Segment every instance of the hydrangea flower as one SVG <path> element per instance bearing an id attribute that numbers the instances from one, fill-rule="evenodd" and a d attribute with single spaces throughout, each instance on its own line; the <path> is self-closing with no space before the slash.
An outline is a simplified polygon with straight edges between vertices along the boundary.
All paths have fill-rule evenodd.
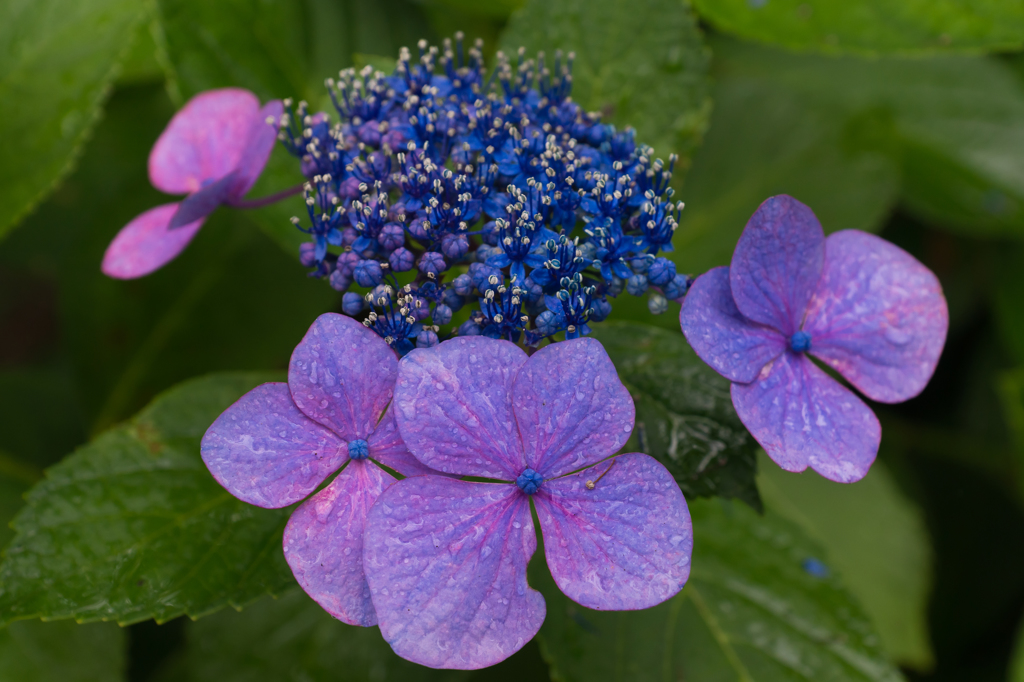
<path id="1" fill-rule="evenodd" d="M 308 497 L 335 471 L 342 469 L 332 482 L 295 509 L 284 532 L 284 554 L 300 586 L 331 615 L 351 625 L 371 626 L 377 622 L 362 567 L 363 527 L 366 513 L 381 492 L 397 480 L 376 463 L 382 464 L 406 476 L 431 472 L 408 453 L 399 436 L 390 404 L 397 375 L 397 356 L 379 336 L 350 317 L 330 313 L 319 316 L 292 354 L 286 383 L 265 383 L 246 394 L 217 418 L 205 434 L 200 447 L 203 459 L 215 479 L 238 499 L 263 508 L 282 508 Z"/>
<path id="2" fill-rule="evenodd" d="M 393 408 L 401 435 L 411 453 L 424 465 L 449 474 L 497 479 L 502 482 L 473 482 L 433 475 L 408 478 L 385 490 L 367 516 L 363 561 L 383 636 L 401 657 L 430 667 L 473 669 L 495 664 L 517 651 L 535 635 L 545 617 L 545 599 L 527 584 L 526 566 L 537 545 L 530 507 L 531 498 L 543 531 L 545 556 L 556 584 L 567 596 L 585 607 L 604 610 L 643 609 L 674 596 L 688 579 L 693 533 L 686 501 L 669 472 L 652 457 L 635 453 L 613 456 L 628 439 L 634 424 L 634 404 L 599 341 L 583 338 L 548 345 L 530 356 L 511 342 L 478 336 L 454 338 L 429 349 L 415 349 L 401 361 Z"/>
<path id="3" fill-rule="evenodd" d="M 881 435 L 880 424 L 868 405 L 811 361 L 809 354 L 834 369 L 869 399 L 887 403 L 903 402 L 921 392 L 934 372 L 948 329 L 948 312 L 940 284 L 932 272 L 907 253 L 877 236 L 850 229 L 826 236 L 811 209 L 789 196 L 780 195 L 766 200 L 750 219 L 735 249 L 730 266 L 715 268 L 696 279 L 684 300 L 680 316 L 682 330 L 697 355 L 731 382 L 732 401 L 741 420 L 770 456 L 786 471 L 803 471 L 808 466 L 832 481 L 853 482 L 865 476 L 877 453 Z"/>
<path id="4" fill-rule="evenodd" d="M 195 236 L 209 214 L 222 204 L 237 204 L 253 186 L 266 164 L 276 139 L 276 124 L 283 111 L 281 101 L 271 101 L 261 107 L 258 98 L 251 92 L 234 87 L 203 92 L 194 97 L 174 116 L 153 147 L 148 162 L 150 181 L 158 189 L 169 194 L 189 194 L 183 201 L 161 205 L 137 216 L 122 229 L 107 248 L 101 270 L 110 277 L 121 279 L 137 278 L 155 271 L 177 256 Z"/>

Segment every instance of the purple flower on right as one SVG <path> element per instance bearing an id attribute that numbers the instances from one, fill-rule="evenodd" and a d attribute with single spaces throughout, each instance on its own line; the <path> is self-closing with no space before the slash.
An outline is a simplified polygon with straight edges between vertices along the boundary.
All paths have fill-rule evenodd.
<path id="1" fill-rule="evenodd" d="M 683 302 L 680 318 L 683 333 L 699 357 L 732 382 L 731 397 L 739 418 L 774 461 L 787 471 L 811 469 L 836 482 L 854 482 L 864 477 L 877 455 L 882 430 L 875 415 L 860 398 L 812 362 L 808 354 L 834 369 L 869 399 L 886 403 L 902 402 L 919 394 L 931 378 L 944 345 L 948 327 L 948 310 L 938 279 L 929 269 L 898 247 L 874 235 L 855 230 L 840 231 L 825 237 L 820 223 L 810 208 L 785 194 L 766 199 L 747 223 L 728 267 L 716 267 L 695 280 Z"/>

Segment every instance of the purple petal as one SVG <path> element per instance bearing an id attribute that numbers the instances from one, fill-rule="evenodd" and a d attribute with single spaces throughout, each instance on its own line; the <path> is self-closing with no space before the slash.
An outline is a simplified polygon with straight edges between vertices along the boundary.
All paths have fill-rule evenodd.
<path id="1" fill-rule="evenodd" d="M 786 339 L 774 329 L 754 323 L 744 317 L 736 307 L 729 284 L 729 267 L 717 267 L 696 278 L 683 300 L 680 316 L 682 330 L 689 344 L 702 360 L 731 381 L 745 383 L 753 381 L 765 365 L 782 353 L 786 345 Z"/>
<path id="2" fill-rule="evenodd" d="M 546 611 L 543 597 L 527 585 L 526 568 L 537 544 L 527 497 L 513 485 L 467 482 L 436 476 L 421 476 L 400 481 L 385 491 L 368 514 L 364 542 L 364 564 L 382 634 L 399 656 L 433 668 L 475 669 L 497 664 L 523 647 L 538 632 Z"/>
<path id="3" fill-rule="evenodd" d="M 677 484 L 665 467 L 649 456 L 635 453 L 621 455 L 573 475 L 544 482 L 534 499 L 544 539 L 544 550 L 552 576 L 563 593 L 584 607 L 600 610 L 629 610 L 649 608 L 670 598 L 681 590 L 689 575 L 693 541 L 691 520 L 685 500 Z M 594 483 L 593 489 L 587 489 L 587 481 Z"/>
<path id="4" fill-rule="evenodd" d="M 517 372 L 527 359 L 526 353 L 511 342 L 477 336 L 454 338 L 431 348 L 414 350 L 401 361 L 395 394 L 396 418 L 403 440 L 412 454 L 425 465 L 442 472 L 514 480 L 526 466 L 512 411 L 512 383 Z"/>
<path id="5" fill-rule="evenodd" d="M 205 186 L 201 189 L 182 200 L 177 211 L 171 220 L 169 226 L 172 231 L 197 220 L 204 219 L 220 206 L 228 198 L 231 186 L 235 179 L 235 173 L 231 172 L 226 176 Z"/>
<path id="6" fill-rule="evenodd" d="M 309 419 L 296 408 L 286 383 L 269 383 L 254 388 L 221 414 L 205 433 L 201 445 L 202 458 L 215 479 L 234 496 L 248 503 L 265 508 L 284 507 L 306 497 L 347 460 L 347 445 L 332 432 Z"/>
<path id="7" fill-rule="evenodd" d="M 220 179 L 235 169 L 243 155 L 252 120 L 260 108 L 258 98 L 251 92 L 236 88 L 224 88 L 204 92 L 195 96 L 174 116 L 153 147 L 148 164 L 151 183 L 159 190 L 173 194 L 193 193 L 201 189 L 205 181 Z"/>
<path id="8" fill-rule="evenodd" d="M 277 140 L 277 133 L 283 109 L 281 100 L 274 100 L 265 104 L 251 120 L 244 149 L 236 170 L 235 180 L 231 186 L 231 199 L 238 200 L 245 196 L 256 182 L 265 166 Z M 268 123 L 268 119 L 273 119 L 274 123 Z"/>
<path id="9" fill-rule="evenodd" d="M 367 513 L 380 494 L 397 480 L 371 462 L 352 460 L 329 485 L 301 505 L 292 515 L 285 529 L 283 543 L 285 557 L 301 587 L 332 616 L 350 625 L 365 626 L 375 625 L 377 621 L 363 567 L 363 537 Z"/>
<path id="10" fill-rule="evenodd" d="M 101 266 L 102 273 L 117 279 L 131 279 L 144 276 L 158 269 L 176 257 L 190 242 L 204 223 L 205 217 L 179 228 L 170 229 L 168 225 L 180 206 L 177 202 L 153 208 L 136 217 L 118 233 L 107 248 Z"/>
<path id="11" fill-rule="evenodd" d="M 746 317 L 755 322 L 771 326 L 788 338 L 799 329 L 808 304 L 821 275 L 824 258 L 824 234 L 819 221 L 807 206 L 787 195 L 778 195 L 765 201 L 749 220 L 737 244 L 730 266 L 730 285 L 737 308 Z"/>
<path id="12" fill-rule="evenodd" d="M 948 312 L 941 286 L 933 273 L 906 252 L 881 238 L 854 229 L 831 234 L 826 241 L 826 256 L 824 273 L 808 313 L 805 329 L 811 336 L 811 352 L 832 366 L 872 400 L 892 403 L 909 399 L 922 391 L 932 375 L 942 351 L 948 327 Z"/>
<path id="13" fill-rule="evenodd" d="M 382 338 L 353 318 L 334 313 L 326 313 L 317 318 L 293 352 L 289 366 L 288 383 L 295 403 L 302 412 L 312 419 L 332 429 L 347 441 L 368 438 L 392 397 L 398 364 L 396 355 Z"/>
<path id="14" fill-rule="evenodd" d="M 731 391 L 733 404 L 742 422 L 775 462 L 787 471 L 800 472 L 808 466 L 830 480 L 847 483 L 857 481 L 865 476 L 876 456 L 881 438 L 880 425 L 873 412 L 855 394 L 827 375 L 805 356 L 786 352 L 762 372 L 761 378 L 750 384 L 732 384 Z"/>
<path id="15" fill-rule="evenodd" d="M 412 476 L 439 473 L 423 464 L 410 453 L 401 438 L 394 415 L 393 403 L 386 411 L 384 416 L 368 439 L 371 458 L 390 468 L 404 476 Z"/>
<path id="16" fill-rule="evenodd" d="M 530 357 L 517 373 L 512 390 L 513 409 L 526 454 L 526 464 L 546 478 L 552 478 L 599 461 L 617 452 L 627 441 L 633 429 L 635 412 L 632 398 L 619 379 L 617 372 L 601 343 L 595 339 L 581 338 L 545 346 Z"/>

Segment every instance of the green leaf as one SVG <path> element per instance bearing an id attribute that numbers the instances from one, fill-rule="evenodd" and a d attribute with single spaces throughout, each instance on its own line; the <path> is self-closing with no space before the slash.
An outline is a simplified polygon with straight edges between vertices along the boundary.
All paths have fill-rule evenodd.
<path id="1" fill-rule="evenodd" d="M 531 563 L 531 583 L 545 594 L 548 614 L 540 633 L 542 651 L 552 667 L 553 678 L 570 682 L 593 680 L 640 682 L 683 679 L 703 682 L 896 681 L 903 678 L 885 659 L 867 619 L 833 574 L 819 579 L 803 569 L 804 561 L 822 557 L 822 548 L 804 535 L 799 527 L 769 512 L 761 517 L 745 507 L 717 501 L 690 500 L 696 539 L 690 580 L 679 595 L 652 609 L 630 612 L 598 612 L 578 606 L 558 592 L 541 560 Z"/>
<path id="2" fill-rule="evenodd" d="M 0 63 L 4 64 L 0 82 L 0 173 L 0 236 L 4 235 L 48 193 L 72 166 L 77 153 L 97 119 L 120 61 L 127 51 L 139 24 L 148 11 L 147 3 L 130 0 L 15 0 L 5 3 L 0 23 Z"/>
<path id="3" fill-rule="evenodd" d="M 47 623 L 35 621 L 16 623 L 0 630 L 0 679 L 22 682 L 120 682 L 124 679 L 126 646 L 124 630 L 111 623 L 100 623 L 81 625 L 70 622 Z"/>
<path id="4" fill-rule="evenodd" d="M 680 0 L 529 0 L 512 17 L 501 41 L 502 49 L 512 57 L 520 46 L 526 46 L 528 56 L 543 49 L 550 63 L 556 50 L 576 53 L 573 74 L 573 99 L 587 110 L 604 112 L 606 120 L 621 127 L 632 126 L 637 129 L 637 141 L 653 146 L 657 155 L 666 159 L 670 153 L 679 153 L 684 165 L 704 134 L 711 108 L 708 75 L 709 55 L 688 4 Z"/>
<path id="5" fill-rule="evenodd" d="M 381 636 L 378 627 L 361 628 L 347 625 L 333 618 L 303 592 L 295 588 L 276 599 L 264 598 L 247 607 L 243 613 L 227 610 L 188 625 L 185 654 L 158 678 L 167 682 L 259 682 L 265 680 L 304 682 L 333 682 L 338 679 L 387 681 L 392 680 L 416 682 L 465 680 L 471 673 L 428 669 L 399 658 Z"/>
<path id="6" fill-rule="evenodd" d="M 929 669 L 934 663 L 928 637 L 927 611 L 931 585 L 931 550 L 922 513 L 900 490 L 883 462 L 876 461 L 865 478 L 852 485 L 838 485 L 809 470 L 799 475 L 783 471 L 762 453 L 757 483 L 767 507 L 796 523 L 826 550 L 828 562 L 842 577 L 845 584 L 870 617 L 890 658 L 902 664 L 921 670 Z"/>
<path id="7" fill-rule="evenodd" d="M 829 53 L 849 52 L 867 54 L 917 54 L 950 51 L 1017 50 L 1024 42 L 1024 6 L 1013 0 L 933 0 L 929 2 L 917 2 L 886 0 L 854 0 L 847 2 L 828 0 L 694 0 L 698 13 L 721 30 L 744 38 L 800 50 L 811 50 Z"/>
<path id="8" fill-rule="evenodd" d="M 236 500 L 211 478 L 199 455 L 199 439 L 214 419 L 247 390 L 279 375 L 237 373 L 213 375 L 185 383 L 165 393 L 130 422 L 109 431 L 46 471 L 46 477 L 27 494 L 27 505 L 14 519 L 15 538 L 6 550 L 0 572 L 0 622 L 32 618 L 118 621 L 123 624 L 154 618 L 163 622 L 184 613 L 197 618 L 230 604 L 239 607 L 268 592 L 276 594 L 294 583 L 279 546 L 288 511 L 260 509 Z"/>
<path id="9" fill-rule="evenodd" d="M 1024 682 L 1024 624 L 1022 624 L 1018 635 L 1017 642 L 1011 663 L 1011 667 L 1008 679 L 1011 682 Z"/>
<path id="10" fill-rule="evenodd" d="M 624 451 L 640 451 L 655 457 L 670 470 L 688 499 L 698 496 L 736 497 L 760 511 L 761 502 L 755 482 L 757 444 L 740 421 L 733 408 L 728 381 L 702 362 L 689 346 L 680 331 L 673 332 L 639 324 L 608 322 L 597 326 L 593 336 L 603 343 L 621 378 L 633 397 L 636 409 L 636 426 Z"/>

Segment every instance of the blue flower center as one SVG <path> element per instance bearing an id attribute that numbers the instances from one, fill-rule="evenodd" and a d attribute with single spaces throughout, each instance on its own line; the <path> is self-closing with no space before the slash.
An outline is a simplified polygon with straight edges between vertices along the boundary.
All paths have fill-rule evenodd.
<path id="1" fill-rule="evenodd" d="M 526 494 L 531 495 L 537 492 L 544 480 L 540 474 L 531 468 L 527 468 L 516 478 L 516 485 Z"/>
<path id="2" fill-rule="evenodd" d="M 354 460 L 363 460 L 369 458 L 369 446 L 366 440 L 360 439 L 352 440 L 348 445 L 348 453 L 350 458 Z"/>
<path id="3" fill-rule="evenodd" d="M 794 333 L 789 340 L 790 349 L 795 352 L 800 353 L 809 351 L 811 347 L 811 336 L 806 332 L 801 330 Z"/>

